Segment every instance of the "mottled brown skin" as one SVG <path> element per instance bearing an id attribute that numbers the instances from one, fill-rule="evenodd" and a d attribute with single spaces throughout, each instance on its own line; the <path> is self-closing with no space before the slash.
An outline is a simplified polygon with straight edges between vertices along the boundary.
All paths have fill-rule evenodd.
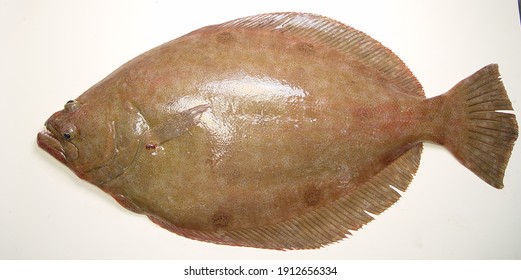
<path id="1" fill-rule="evenodd" d="M 203 112 L 201 124 L 189 128 L 189 132 L 162 144 L 162 150 L 142 150 L 126 173 L 102 186 L 114 193 L 121 193 L 145 212 L 157 215 L 180 227 L 207 230 L 223 227 L 253 227 L 289 218 L 340 196 L 381 169 L 410 143 L 417 127 L 412 118 L 423 99 L 403 93 L 389 85 L 382 77 L 364 74 L 368 69 L 322 46 L 317 46 L 314 52 L 302 51 L 301 46 L 306 42 L 286 36 L 269 36 L 260 32 L 246 32 L 232 29 L 215 32 L 200 31 L 187 36 L 172 44 L 161 47 L 126 65 L 111 78 L 110 86 L 115 88 L 99 89 L 91 94 L 105 95 L 109 90 L 136 105 L 151 128 L 158 125 L 171 114 L 167 106 L 182 98 L 190 97 L 211 105 L 207 112 L 224 123 L 216 130 L 230 130 L 231 136 L 226 139 L 205 128 Z M 204 87 L 208 84 L 239 80 L 246 76 L 281 83 L 289 95 L 298 90 L 306 92 L 308 96 L 271 98 L 268 94 L 256 101 L 246 97 L 221 97 Z M 271 85 L 248 81 L 249 85 L 264 90 Z M 227 34 L 228 41 L 222 42 L 223 34 Z M 301 60 L 308 61 L 303 68 Z M 85 98 L 91 98 L 87 92 Z"/>
<path id="2" fill-rule="evenodd" d="M 72 123 L 78 128 L 72 140 L 62 139 L 59 146 L 49 133 L 40 136 L 40 145 L 53 153 L 80 176 L 111 194 L 122 204 L 133 211 L 145 213 L 175 231 L 214 231 L 259 227 L 293 218 L 347 195 L 413 146 L 422 141 L 444 142 L 448 136 L 445 110 L 439 99 L 426 100 L 420 92 L 409 92 L 353 57 L 308 38 L 256 29 L 207 27 L 196 31 L 154 49 L 130 61 L 76 99 L 74 107 L 58 112 L 48 120 L 47 127 L 54 136 L 63 134 L 64 127 Z M 63 147 L 77 147 L 77 159 L 69 155 Z"/>

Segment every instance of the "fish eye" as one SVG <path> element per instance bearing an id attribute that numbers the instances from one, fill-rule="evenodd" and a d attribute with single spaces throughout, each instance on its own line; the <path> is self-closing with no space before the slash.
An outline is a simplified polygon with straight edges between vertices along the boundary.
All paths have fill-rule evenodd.
<path id="1" fill-rule="evenodd" d="M 64 109 L 69 112 L 73 112 L 77 110 L 79 107 L 79 103 L 75 100 L 68 100 L 64 106 Z"/>
<path id="2" fill-rule="evenodd" d="M 68 141 L 73 140 L 76 135 L 76 127 L 73 125 L 66 125 L 68 126 L 64 127 L 62 134 L 63 138 Z"/>

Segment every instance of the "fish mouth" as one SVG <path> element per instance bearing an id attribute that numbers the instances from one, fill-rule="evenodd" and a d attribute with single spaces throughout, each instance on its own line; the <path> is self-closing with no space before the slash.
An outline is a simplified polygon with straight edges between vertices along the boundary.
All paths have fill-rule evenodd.
<path id="1" fill-rule="evenodd" d="M 65 152 L 63 147 L 59 141 L 59 140 L 55 138 L 53 134 L 47 130 L 38 133 L 37 138 L 37 145 L 50 154 L 55 158 L 61 162 L 65 164 L 66 162 Z"/>

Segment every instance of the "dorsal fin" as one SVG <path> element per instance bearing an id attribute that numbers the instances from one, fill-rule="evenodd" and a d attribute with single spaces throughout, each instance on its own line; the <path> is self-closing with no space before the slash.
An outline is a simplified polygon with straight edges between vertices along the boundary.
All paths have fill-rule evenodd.
<path id="1" fill-rule="evenodd" d="M 317 15 L 305 13 L 268 13 L 238 19 L 210 27 L 211 28 L 219 28 L 234 27 L 250 29 L 266 29 L 275 32 L 287 32 L 297 36 L 301 36 L 313 41 L 325 44 L 356 59 L 361 63 L 380 72 L 382 75 L 409 94 L 420 96 L 425 96 L 422 87 L 416 78 L 398 56 L 380 43 L 364 33 L 332 19 Z"/>
<path id="2" fill-rule="evenodd" d="M 163 227 L 176 233 L 194 239 L 221 244 L 285 250 L 290 249 L 314 249 L 341 240 L 373 219 L 368 213 L 378 215 L 399 199 L 400 195 L 393 187 L 402 191 L 406 190 L 418 168 L 422 147 L 421 143 L 416 145 L 402 155 L 371 179 L 348 194 L 324 206 L 317 208 L 297 217 L 281 222 L 256 228 L 247 228 L 230 230 L 200 231 L 178 228 L 163 220 L 153 216 L 149 216 L 151 220 Z"/>

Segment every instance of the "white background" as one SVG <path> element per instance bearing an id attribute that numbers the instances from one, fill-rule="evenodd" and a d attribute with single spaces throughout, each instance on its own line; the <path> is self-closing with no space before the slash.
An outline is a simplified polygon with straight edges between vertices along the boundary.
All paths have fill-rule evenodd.
<path id="1" fill-rule="evenodd" d="M 417 177 L 400 201 L 348 239 L 319 250 L 283 252 L 208 244 L 180 237 L 153 224 L 144 217 L 125 210 L 103 192 L 76 177 L 64 166 L 36 146 L 36 135 L 50 115 L 122 64 L 144 51 L 200 27 L 258 13 L 281 11 L 297 11 L 317 13 L 333 18 L 365 32 L 391 49 L 410 67 L 424 87 L 428 97 L 443 93 L 460 80 L 489 63 L 498 63 L 507 90 L 517 113 L 521 112 L 521 28 L 516 1 L 445 0 L 441 1 L 358 1 L 187 1 L 30 1 L 0 0 L 0 112 L 2 121 L 0 183 L 0 259 L 268 259 L 521 259 L 521 143 L 517 143 L 506 171 L 504 190 L 497 190 L 489 186 L 463 167 L 445 149 L 432 145 L 426 145 Z"/>

